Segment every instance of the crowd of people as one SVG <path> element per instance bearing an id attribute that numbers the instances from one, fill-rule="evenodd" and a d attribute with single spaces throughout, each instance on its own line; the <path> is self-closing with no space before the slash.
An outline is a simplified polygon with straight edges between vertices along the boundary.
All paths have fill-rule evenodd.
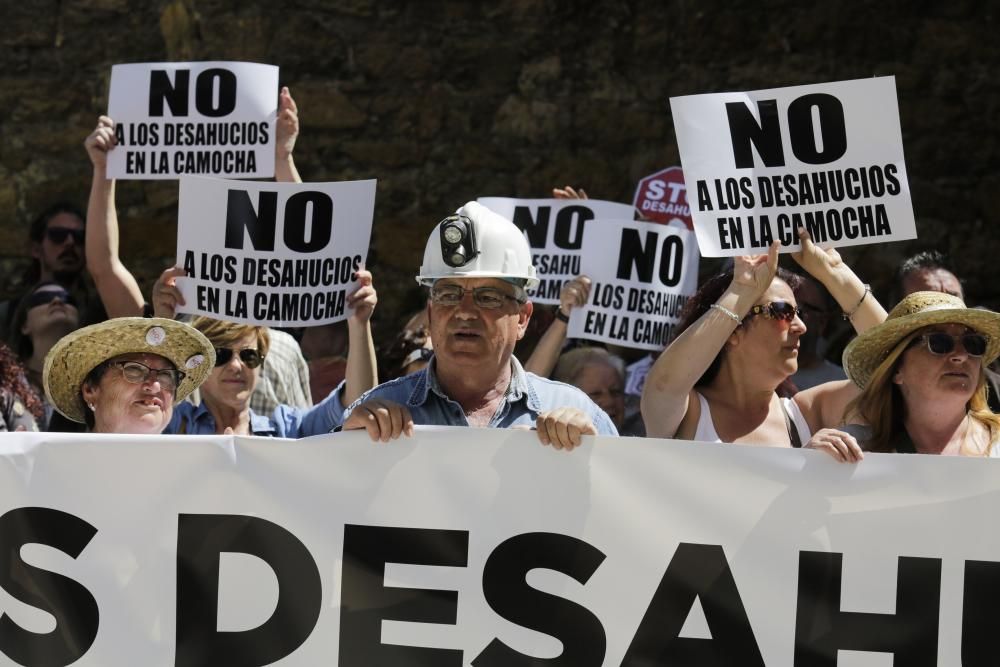
<path id="1" fill-rule="evenodd" d="M 0 344 L 0 429 L 145 434 L 236 434 L 296 438 L 339 430 L 364 429 L 373 441 L 385 442 L 412 434 L 416 424 L 534 429 L 541 444 L 571 451 L 588 435 L 628 435 L 822 450 L 838 461 L 856 463 L 869 451 L 999 456 L 998 376 L 989 366 L 1000 357 L 1000 313 L 966 306 L 961 282 L 940 252 L 921 253 L 901 264 L 887 309 L 834 249 L 820 250 L 803 231 L 796 273 L 779 268 L 777 243 L 766 254 L 735 258 L 728 270 L 705 281 L 687 302 L 673 341 L 660 354 L 648 355 L 566 338 L 571 311 L 587 303 L 592 281 L 584 275 L 568 281 L 523 365 L 513 352 L 546 307 L 536 308 L 529 295 L 538 282 L 527 239 L 511 221 L 473 201 L 444 217 L 429 235 L 416 279 L 426 290 L 426 308 L 413 314 L 403 330 L 377 347 L 371 321 L 378 299 L 371 271 L 357 270 L 346 323 L 286 331 L 176 313 L 185 303 L 177 282 L 184 269 L 166 267 L 147 297 L 119 256 L 115 182 L 107 178 L 107 155 L 116 148 L 113 119 L 102 116 L 84 143 L 94 174 L 86 213 L 60 203 L 40 215 L 29 231 L 34 266 L 23 294 L 0 305 L 6 344 Z M 280 92 L 276 138 L 276 180 L 302 182 L 292 156 L 299 131 L 298 110 L 287 88 Z M 841 315 L 854 329 L 850 340 L 837 341 L 834 324 Z M 583 190 L 555 189 L 555 197 L 586 198 Z M 831 361 L 829 350 L 842 348 L 842 365 Z"/>

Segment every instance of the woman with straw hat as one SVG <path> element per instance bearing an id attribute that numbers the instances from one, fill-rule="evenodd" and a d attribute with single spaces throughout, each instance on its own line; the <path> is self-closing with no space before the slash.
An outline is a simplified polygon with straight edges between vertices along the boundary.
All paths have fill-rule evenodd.
<path id="1" fill-rule="evenodd" d="M 986 310 L 967 308 L 961 298 L 940 292 L 916 292 L 905 297 L 889 314 L 885 322 L 866 331 L 847 346 L 843 357 L 845 372 L 862 391 L 846 408 L 847 421 L 865 425 L 857 432 L 864 448 L 869 451 L 978 456 L 1000 456 L 1000 417 L 988 408 L 984 368 L 1000 355 L 1000 314 Z"/>
<path id="2" fill-rule="evenodd" d="M 206 337 L 189 325 L 163 318 L 116 318 L 72 332 L 57 342 L 46 356 L 43 371 L 43 381 L 48 400 L 61 413 L 73 421 L 86 423 L 90 431 L 100 433 L 154 434 L 161 433 L 171 419 L 175 403 L 183 399 L 204 381 L 214 366 L 215 351 Z"/>

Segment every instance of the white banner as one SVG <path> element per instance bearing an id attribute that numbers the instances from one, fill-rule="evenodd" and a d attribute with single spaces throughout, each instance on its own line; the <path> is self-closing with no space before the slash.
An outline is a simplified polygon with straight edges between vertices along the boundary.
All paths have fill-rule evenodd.
<path id="1" fill-rule="evenodd" d="M 763 253 L 775 239 L 786 253 L 799 248 L 798 228 L 806 228 L 821 247 L 857 245 L 916 238 L 916 231 L 904 160 L 894 77 L 877 78 L 738 93 L 710 94 L 671 98 L 670 102 L 690 205 L 702 255 L 712 257 Z"/>
<path id="2" fill-rule="evenodd" d="M 419 429 L 415 437 L 383 445 L 353 433 L 290 441 L 233 437 L 12 434 L 0 436 L 0 652 L 9 664 L 89 667 L 195 665 L 487 665 L 550 664 L 576 667 L 670 665 L 891 665 L 959 665 L 994 665 L 993 633 L 1000 581 L 1000 533 L 994 529 L 1000 498 L 1000 466 L 993 460 L 870 454 L 859 466 L 838 464 L 824 453 L 643 439 L 591 438 L 570 454 L 540 446 L 534 434 L 517 430 Z"/>
<path id="3" fill-rule="evenodd" d="M 353 274 L 364 262 L 370 240 L 376 184 L 375 180 L 308 184 L 250 182 L 191 177 L 181 179 L 179 197 L 177 263 L 186 269 L 188 277 L 177 280 L 186 303 L 179 311 L 250 324 L 265 324 L 275 326 L 311 326 L 340 321 L 347 318 L 346 295 L 358 286 Z"/>
<path id="4" fill-rule="evenodd" d="M 117 148 L 108 155 L 108 177 L 120 179 L 172 179 L 191 174 L 222 176 L 229 178 L 273 177 L 275 157 L 274 139 L 278 92 L 278 66 L 238 62 L 188 62 L 184 63 L 153 63 L 113 65 L 109 95 L 108 115 L 116 122 Z"/>
<path id="5" fill-rule="evenodd" d="M 687 298 L 697 290 L 699 253 L 694 234 L 681 226 L 635 221 L 602 220 L 599 224 L 588 225 L 584 233 L 581 271 L 593 280 L 587 305 L 572 309 L 567 334 L 570 338 L 584 338 L 623 346 L 655 351 L 663 349 L 670 341 Z"/>
<path id="6" fill-rule="evenodd" d="M 533 302 L 541 304 L 558 305 L 563 284 L 581 274 L 581 250 L 586 222 L 596 219 L 632 219 L 634 208 L 629 205 L 593 199 L 519 199 L 495 197 L 479 197 L 478 202 L 495 212 L 513 221 L 524 233 L 532 250 L 532 260 L 540 280 L 539 286 L 529 293 Z"/>

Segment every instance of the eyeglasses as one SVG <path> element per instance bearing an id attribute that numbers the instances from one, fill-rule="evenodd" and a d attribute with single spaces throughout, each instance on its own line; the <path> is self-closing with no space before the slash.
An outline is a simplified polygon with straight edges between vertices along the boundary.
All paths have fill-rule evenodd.
<path id="1" fill-rule="evenodd" d="M 170 368 L 157 369 L 151 368 L 139 362 L 131 361 L 111 362 L 110 365 L 119 368 L 127 381 L 134 384 L 142 384 L 148 381 L 155 380 L 167 391 L 174 393 L 179 383 L 187 376 L 183 372 Z"/>
<path id="2" fill-rule="evenodd" d="M 238 351 L 238 355 L 240 359 L 248 368 L 252 369 L 256 368 L 262 364 L 264 359 L 263 355 L 259 354 L 257 350 L 250 348 L 246 348 Z M 216 356 L 215 367 L 226 365 L 233 357 L 235 350 L 228 348 L 215 348 Z"/>
<path id="3" fill-rule="evenodd" d="M 761 315 L 767 319 L 782 320 L 788 322 L 792 322 L 796 316 L 801 316 L 801 310 L 789 302 L 781 300 L 776 300 L 771 302 L 759 305 L 755 305 L 743 319 L 743 323 L 757 315 Z"/>
<path id="4" fill-rule="evenodd" d="M 956 348 L 957 341 L 961 340 L 962 347 L 969 356 L 980 357 L 985 354 L 989 339 L 984 335 L 977 333 L 967 333 L 959 335 L 953 335 L 942 332 L 933 332 L 918 336 L 910 343 L 911 347 L 925 342 L 929 352 L 935 355 L 944 355 L 951 354 Z"/>
<path id="5" fill-rule="evenodd" d="M 83 245 L 85 236 L 84 230 L 74 229 L 62 227 L 48 227 L 45 233 L 48 240 L 57 245 L 63 244 L 67 238 L 72 237 L 76 245 Z"/>
<path id="6" fill-rule="evenodd" d="M 58 299 L 66 304 L 76 306 L 76 300 L 69 292 L 63 289 L 40 289 L 30 294 L 27 300 L 27 308 L 32 308 L 50 303 Z"/>
<path id="7" fill-rule="evenodd" d="M 450 307 L 459 305 L 463 299 L 466 293 L 471 293 L 476 306 L 485 309 L 500 309 L 504 304 L 505 300 L 511 300 L 521 304 L 522 301 L 496 288 L 490 287 L 479 287 L 467 289 L 455 284 L 434 285 L 430 292 L 432 302 L 436 305 Z"/>

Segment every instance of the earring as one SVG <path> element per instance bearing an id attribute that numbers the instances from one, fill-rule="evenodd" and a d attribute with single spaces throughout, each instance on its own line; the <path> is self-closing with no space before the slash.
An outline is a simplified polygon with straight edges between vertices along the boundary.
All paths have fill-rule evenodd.
<path id="1" fill-rule="evenodd" d="M 94 412 L 96 411 L 95 406 L 93 403 L 88 403 L 87 405 L 92 412 Z"/>

